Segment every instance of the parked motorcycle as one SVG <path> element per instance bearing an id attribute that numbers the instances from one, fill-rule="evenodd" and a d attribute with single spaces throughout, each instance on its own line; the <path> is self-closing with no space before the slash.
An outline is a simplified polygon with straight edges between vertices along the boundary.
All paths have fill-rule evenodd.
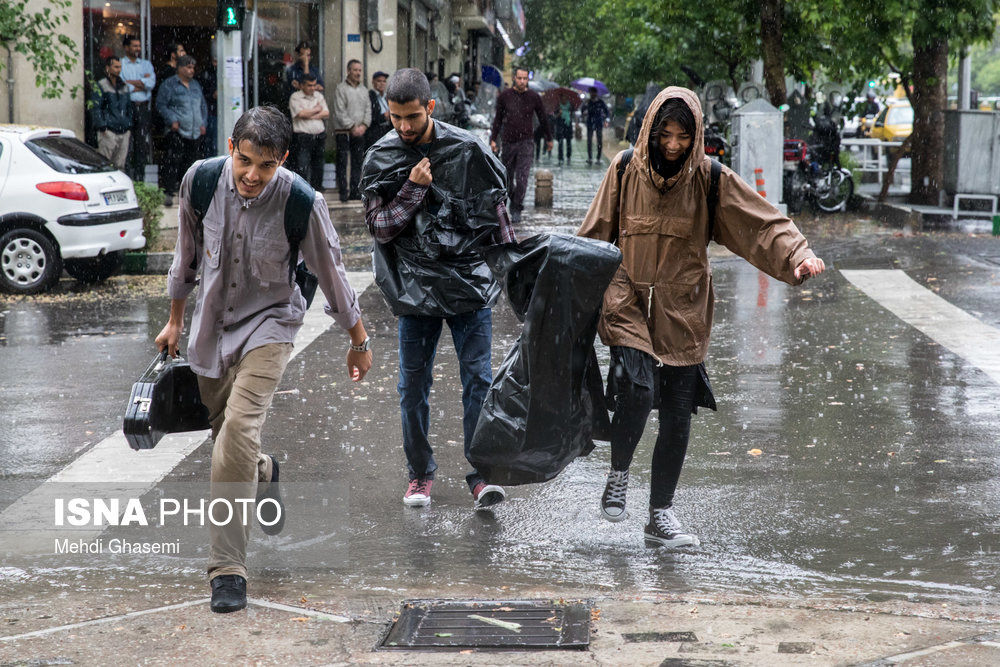
<path id="1" fill-rule="evenodd" d="M 839 129 L 828 116 L 817 116 L 811 143 L 797 139 L 785 139 L 784 144 L 784 172 L 783 187 L 784 200 L 791 213 L 798 213 L 807 201 L 824 213 L 844 210 L 854 191 L 854 182 L 850 171 L 839 165 L 840 143 Z"/>
<path id="2" fill-rule="evenodd" d="M 731 147 L 720 128 L 715 124 L 711 124 L 704 127 L 704 149 L 706 155 L 719 161 L 730 166 L 731 154 Z"/>

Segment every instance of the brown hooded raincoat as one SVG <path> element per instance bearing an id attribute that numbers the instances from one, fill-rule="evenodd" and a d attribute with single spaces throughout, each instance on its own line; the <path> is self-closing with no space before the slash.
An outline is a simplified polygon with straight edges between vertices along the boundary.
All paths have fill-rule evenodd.
<path id="1" fill-rule="evenodd" d="M 707 197 L 710 175 L 710 158 L 705 157 L 702 107 L 696 95 L 686 88 L 669 87 L 660 92 L 646 114 L 633 156 L 619 182 L 617 171 L 621 153 L 614 158 L 577 235 L 618 243 L 624 260 L 605 293 L 598 333 L 605 345 L 630 347 L 646 352 L 668 366 L 699 365 L 706 357 L 713 317 L 714 297 L 707 247 L 709 229 Z M 729 168 L 722 167 L 712 239 L 766 273 L 791 285 L 802 282 L 794 277 L 795 267 L 814 255 L 797 227 Z M 649 142 L 658 109 L 670 98 L 680 98 L 688 104 L 696 120 L 696 130 L 688 157 L 677 175 L 666 181 L 650 167 Z"/>

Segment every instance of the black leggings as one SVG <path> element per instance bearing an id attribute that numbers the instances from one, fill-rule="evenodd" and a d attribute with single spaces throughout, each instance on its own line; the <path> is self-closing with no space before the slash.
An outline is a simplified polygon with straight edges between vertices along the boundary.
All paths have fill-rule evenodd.
<path id="1" fill-rule="evenodd" d="M 625 374 L 619 374 L 615 389 L 616 409 L 612 423 L 611 448 L 611 461 L 613 470 L 624 471 L 628 469 L 654 403 L 654 397 L 658 398 L 660 426 L 652 458 L 650 508 L 671 507 L 685 457 L 690 435 L 691 416 L 699 383 L 698 365 L 678 367 L 665 366 L 653 368 L 651 387 Z"/>

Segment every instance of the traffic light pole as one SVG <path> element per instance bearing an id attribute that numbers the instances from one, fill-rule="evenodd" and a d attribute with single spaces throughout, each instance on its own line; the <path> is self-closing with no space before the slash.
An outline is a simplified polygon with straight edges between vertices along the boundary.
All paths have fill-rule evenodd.
<path id="1" fill-rule="evenodd" d="M 218 95 L 218 124 L 217 145 L 221 153 L 228 152 L 227 140 L 231 135 L 233 127 L 244 111 L 243 63 L 242 50 L 242 32 L 238 30 L 223 31 L 219 30 L 215 36 L 219 55 L 217 69 Z"/>

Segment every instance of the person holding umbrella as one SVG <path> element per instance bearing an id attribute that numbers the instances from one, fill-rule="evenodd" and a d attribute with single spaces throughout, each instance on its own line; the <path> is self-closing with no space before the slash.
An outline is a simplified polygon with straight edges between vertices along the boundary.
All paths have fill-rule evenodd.
<path id="1" fill-rule="evenodd" d="M 546 110 L 552 113 L 555 138 L 558 143 L 558 159 L 560 166 L 563 162 L 563 147 L 565 141 L 565 151 L 567 164 L 571 158 L 573 134 L 573 114 L 580 105 L 580 96 L 578 92 L 572 89 L 564 87 L 558 87 L 547 91 L 541 96 Z"/>
<path id="2" fill-rule="evenodd" d="M 533 157 L 533 138 L 532 115 L 536 116 L 545 136 L 547 152 L 552 150 L 552 131 L 540 96 L 528 88 L 529 72 L 523 66 L 514 69 L 514 84 L 498 96 L 490 140 L 490 147 L 494 153 L 498 152 L 497 140 L 502 138 L 503 148 L 501 159 L 507 171 L 511 218 L 515 222 L 520 222 L 523 209 L 523 201 L 527 188 L 528 179 Z"/>

